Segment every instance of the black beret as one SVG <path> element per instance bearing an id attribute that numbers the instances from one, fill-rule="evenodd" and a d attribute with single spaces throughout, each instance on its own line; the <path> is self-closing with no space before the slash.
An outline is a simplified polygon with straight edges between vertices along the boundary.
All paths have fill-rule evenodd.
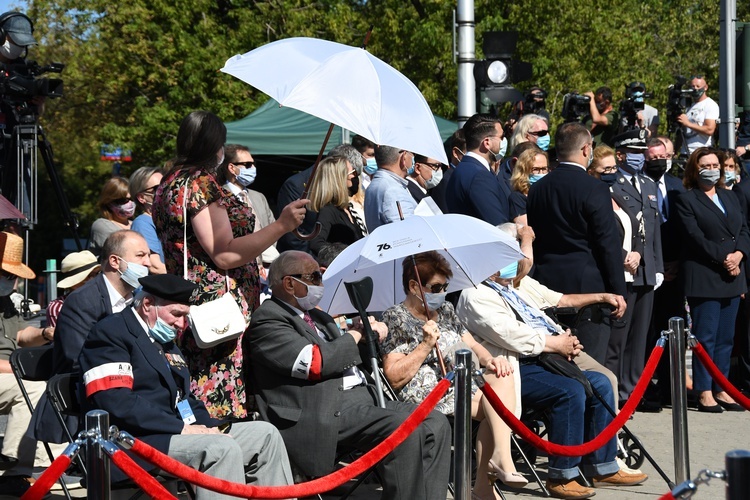
<path id="1" fill-rule="evenodd" d="M 165 300 L 182 304 L 190 304 L 193 291 L 198 288 L 197 284 L 186 280 L 179 276 L 170 274 L 153 274 L 139 279 L 144 291 Z"/>
<path id="2" fill-rule="evenodd" d="M 647 133 L 645 129 L 632 129 L 615 136 L 613 140 L 615 149 L 626 148 L 647 150 Z"/>

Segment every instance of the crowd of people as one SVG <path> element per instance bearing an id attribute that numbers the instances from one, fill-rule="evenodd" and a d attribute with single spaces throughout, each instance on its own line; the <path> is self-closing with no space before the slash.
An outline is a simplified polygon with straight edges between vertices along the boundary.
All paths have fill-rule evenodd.
<path id="1" fill-rule="evenodd" d="M 22 239 L 11 232 L 0 233 L 0 300 L 4 337 L 0 365 L 1 396 L 11 409 L 1 456 L 0 484 L 19 494 L 29 488 L 31 467 L 49 465 L 46 456 L 21 442 L 63 443 L 65 434 L 41 388 L 30 392 L 36 409 L 32 416 L 21 399 L 6 359 L 18 347 L 52 344 L 55 373 L 80 373 L 83 407 L 108 410 L 111 422 L 181 462 L 218 478 L 261 485 L 289 485 L 295 476 L 326 476 L 345 452 L 366 452 L 395 430 L 442 378 L 440 355 L 450 362 L 456 349 L 469 348 L 486 381 L 512 412 L 545 411 L 550 441 L 570 446 L 595 437 L 627 401 L 644 371 L 645 360 L 671 316 L 689 318 L 692 332 L 727 377 L 734 345 L 739 351 L 737 386 L 750 390 L 750 369 L 746 257 L 750 251 L 750 183 L 737 154 L 712 148 L 715 117 L 702 77 L 690 81 L 698 97 L 683 119 L 685 169 L 680 180 L 671 139 L 657 135 L 658 114 L 638 113 L 631 128 L 613 110 L 609 88 L 592 91 L 590 116 L 558 126 L 553 142 L 547 114 L 528 113 L 515 118 L 511 132 L 497 117 L 477 113 L 449 139 L 446 150 L 450 164 L 359 136 L 335 148 L 317 165 L 288 178 L 278 193 L 275 215 L 263 193 L 251 189 L 258 173 L 249 147 L 226 143 L 226 127 L 214 113 L 196 110 L 184 118 L 177 133 L 176 154 L 164 167 L 141 167 L 128 178 L 112 177 L 103 186 L 98 204 L 102 217 L 92 225 L 88 250 L 71 254 L 62 261 L 61 298 L 49 305 L 46 327 L 24 327 L 10 299 L 18 278 L 33 278 L 33 271 L 21 263 Z M 448 300 L 446 291 L 455 271 L 439 252 L 425 252 L 403 262 L 403 301 L 367 319 L 378 338 L 384 377 L 396 394 L 381 409 L 371 373 L 363 366 L 364 326 L 360 318 L 333 317 L 317 307 L 324 293 L 323 272 L 343 249 L 382 226 L 410 216 L 430 197 L 441 211 L 475 217 L 499 228 L 517 241 L 525 257 Z M 451 389 L 407 440 L 379 464 L 384 498 L 434 499 L 446 497 L 450 465 L 450 423 L 454 394 Z M 495 481 L 520 489 L 529 481 L 516 470 L 510 451 L 510 430 L 476 386 L 472 387 L 472 418 L 478 422 L 475 500 L 496 500 Z M 556 498 L 588 498 L 596 492 L 578 481 L 581 472 L 597 486 L 640 485 L 648 476 L 620 462 L 614 438 L 587 457 L 549 457 L 547 488 Z M 205 304 L 229 294 L 245 318 L 244 332 L 212 347 L 201 347 L 188 321 L 190 306 Z M 691 382 L 699 412 L 743 411 L 741 406 L 713 382 L 696 359 Z M 639 403 L 641 411 L 659 411 L 667 394 L 668 366 L 662 365 L 649 399 Z M 571 362 L 600 396 L 592 397 L 580 381 L 557 374 L 552 365 Z M 197 499 L 224 498 L 221 494 L 197 488 Z M 68 416 L 67 428 L 74 435 L 82 422 Z M 115 480 L 125 477 L 113 466 Z"/>

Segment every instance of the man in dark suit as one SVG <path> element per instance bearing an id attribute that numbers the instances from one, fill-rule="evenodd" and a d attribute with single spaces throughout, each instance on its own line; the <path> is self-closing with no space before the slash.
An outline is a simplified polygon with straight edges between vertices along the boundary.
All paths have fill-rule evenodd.
<path id="1" fill-rule="evenodd" d="M 605 183 L 587 174 L 586 167 L 593 157 L 592 136 L 582 124 L 572 122 L 561 125 L 557 130 L 555 142 L 561 165 L 533 185 L 529 193 L 527 209 L 529 225 L 535 230 L 534 257 L 535 265 L 533 277 L 548 287 L 565 294 L 607 292 L 618 295 L 618 306 L 611 314 L 616 318 L 622 317 L 627 307 L 623 297 L 626 292 L 623 267 L 621 238 L 618 231 L 609 191 Z M 577 335 L 587 353 L 603 365 L 610 334 L 609 313 L 597 305 L 582 311 L 577 329 Z M 575 318 L 561 317 L 561 321 L 572 326 Z"/>
<path id="2" fill-rule="evenodd" d="M 173 341 L 178 331 L 186 328 L 191 294 L 198 286 L 175 275 L 161 274 L 144 277 L 140 281 L 144 289 L 139 292 L 131 307 L 107 317 L 95 325 L 82 349 L 79 358 L 85 392 L 84 410 L 101 409 L 109 413 L 111 422 L 178 461 L 211 476 L 241 484 L 249 482 L 267 486 L 292 484 L 293 480 L 284 444 L 277 430 L 267 422 L 236 422 L 224 429 L 220 428 L 221 421 L 211 418 L 203 404 L 190 393 L 190 373 L 180 350 Z M 196 493 L 197 500 L 234 498 L 199 488 Z M 113 468 L 114 480 L 123 475 Z"/>
<path id="3" fill-rule="evenodd" d="M 447 142 L 449 147 L 445 150 L 450 161 L 449 165 L 443 167 L 443 175 L 441 180 L 437 186 L 432 190 L 431 195 L 433 199 L 443 213 L 448 213 L 446 197 L 447 187 L 451 177 L 456 167 L 466 153 L 466 143 L 463 129 L 457 129 Z"/>
<path id="4" fill-rule="evenodd" d="M 273 296 L 254 311 L 247 340 L 251 371 L 250 384 L 256 394 L 260 415 L 280 429 L 292 460 L 305 475 L 324 476 L 334 468 L 336 456 L 344 451 L 356 450 L 367 451 L 394 431 L 414 409 L 414 405 L 388 400 L 385 409 L 378 407 L 374 390 L 357 366 L 363 361 L 357 347 L 363 335 L 356 326 L 342 333 L 329 315 L 315 308 L 322 295 L 322 279 L 317 262 L 310 256 L 301 252 L 283 252 L 271 266 L 269 277 Z M 433 411 L 413 433 L 378 465 L 383 475 L 383 499 L 438 499 L 446 496 L 450 457 L 450 427 L 443 414 Z M 387 331 L 381 323 L 374 326 L 383 337 Z"/>
<path id="5" fill-rule="evenodd" d="M 613 326 L 609 343 L 606 366 L 618 377 L 620 405 L 624 405 L 643 372 L 648 336 L 653 308 L 654 290 L 662 284 L 664 273 L 661 239 L 658 189 L 654 180 L 642 173 L 644 162 L 666 152 L 664 144 L 656 138 L 647 148 L 647 129 L 631 129 L 615 137 L 616 158 L 619 168 L 612 190 L 618 194 L 628 213 L 635 214 L 638 229 L 635 237 L 641 240 L 642 253 L 632 280 L 627 285 L 627 311 L 620 326 Z"/>
<path id="6" fill-rule="evenodd" d="M 101 265 L 101 273 L 83 286 L 69 295 L 62 307 L 55 330 L 55 336 L 53 346 L 53 370 L 55 374 L 78 371 L 78 356 L 91 329 L 98 321 L 114 312 L 119 312 L 132 302 L 134 289 L 139 285 L 138 278 L 146 275 L 150 266 L 150 252 L 147 242 L 138 232 L 127 230 L 113 232 L 106 240 L 100 253 Z M 59 424 L 51 405 L 44 394 L 33 414 L 29 430 L 37 440 L 60 443 L 66 442 L 67 438 Z M 73 416 L 66 416 L 68 427 L 74 436 L 78 426 L 78 419 Z"/>
<path id="7" fill-rule="evenodd" d="M 446 200 L 448 212 L 467 215 L 481 219 L 495 226 L 509 221 L 509 204 L 510 188 L 503 182 L 498 181 L 491 167 L 501 158 L 500 153 L 503 137 L 503 129 L 499 119 L 483 114 L 476 114 L 467 121 L 463 128 L 468 151 L 456 168 L 447 185 Z"/>
<path id="8" fill-rule="evenodd" d="M 282 209 L 291 202 L 301 199 L 306 184 L 309 182 L 313 167 L 312 166 L 291 176 L 283 183 L 277 195 L 277 213 L 281 213 Z M 277 243 L 277 250 L 281 252 L 292 249 L 309 252 L 309 243 L 296 237 L 293 233 L 289 232 L 282 236 Z M 317 213 L 307 209 L 304 220 L 298 229 L 302 234 L 309 234 L 313 231 L 317 217 Z"/>

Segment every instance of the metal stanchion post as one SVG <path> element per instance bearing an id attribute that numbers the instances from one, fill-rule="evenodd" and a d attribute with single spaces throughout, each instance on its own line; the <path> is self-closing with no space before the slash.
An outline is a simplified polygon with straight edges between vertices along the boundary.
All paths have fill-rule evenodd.
<path id="1" fill-rule="evenodd" d="M 471 500 L 471 378 L 472 362 L 471 351 L 466 349 L 456 350 L 455 380 L 454 443 L 454 470 L 455 500 Z"/>
<path id="2" fill-rule="evenodd" d="M 674 317 L 669 319 L 669 336 L 671 379 L 674 460 L 675 466 L 675 482 L 679 484 L 690 478 L 688 439 L 687 403 L 686 382 L 686 337 L 683 318 Z"/>
<path id="3" fill-rule="evenodd" d="M 735 450 L 728 452 L 725 456 L 725 465 L 727 486 L 726 487 L 726 500 L 745 500 L 750 498 L 750 451 L 744 450 Z"/>
<path id="4" fill-rule="evenodd" d="M 86 426 L 89 437 L 86 449 L 87 479 L 87 495 L 89 500 L 109 500 L 111 495 L 110 486 L 110 467 L 109 458 L 100 444 L 99 438 L 109 440 L 109 416 L 107 412 L 102 410 L 91 410 L 86 415 Z"/>

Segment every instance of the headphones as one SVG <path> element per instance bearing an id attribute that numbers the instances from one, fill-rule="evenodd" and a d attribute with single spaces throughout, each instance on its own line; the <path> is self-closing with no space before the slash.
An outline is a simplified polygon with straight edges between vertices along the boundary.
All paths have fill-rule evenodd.
<path id="1" fill-rule="evenodd" d="M 18 12 L 6 12 L 0 16 L 0 42 L 4 42 L 8 34 L 4 28 L 4 24 L 10 19 L 14 17 L 22 17 L 26 19 L 29 23 L 31 27 L 31 31 L 33 35 L 34 27 L 33 23 L 28 16 L 22 13 Z"/>

